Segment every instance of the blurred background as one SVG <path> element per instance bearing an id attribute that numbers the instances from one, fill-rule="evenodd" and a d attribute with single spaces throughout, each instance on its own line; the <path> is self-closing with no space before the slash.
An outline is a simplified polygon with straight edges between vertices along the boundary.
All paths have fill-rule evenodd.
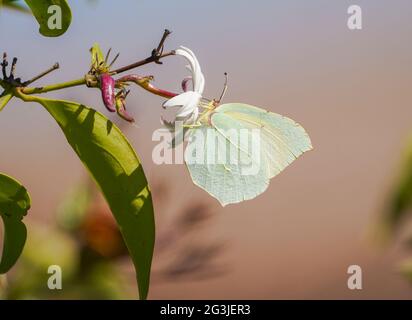
<path id="1" fill-rule="evenodd" d="M 0 12 L 0 50 L 19 58 L 17 74 L 26 80 L 58 61 L 61 69 L 39 81 L 38 85 L 79 78 L 89 70 L 89 49 L 96 40 L 103 49 L 121 53 L 116 66 L 125 65 L 146 57 L 157 44 L 165 27 L 173 31 L 165 46 L 166 51 L 185 44 L 196 53 L 206 78 L 206 97 L 219 97 L 224 80 L 223 72 L 229 72 L 229 89 L 224 101 L 250 103 L 287 116 L 302 124 L 311 136 L 314 148 L 273 180 L 265 193 L 254 200 L 223 208 L 204 191 L 194 186 L 184 165 L 155 165 L 152 161 L 152 132 L 160 127 L 161 99 L 135 87 L 128 99 L 128 110 L 136 119 L 138 127 L 120 124 L 142 160 L 154 197 L 157 234 L 150 299 L 320 299 L 412 298 L 412 287 L 401 266 L 412 254 L 407 240 L 412 234 L 412 226 L 407 219 L 398 220 L 408 210 L 408 202 L 403 206 L 392 206 L 407 171 L 404 156 L 412 131 L 412 45 L 410 39 L 412 28 L 412 4 L 409 0 L 305 1 L 292 0 L 274 1 L 219 0 L 203 1 L 70 1 L 74 19 L 67 33 L 55 40 L 38 35 L 36 21 L 29 15 L 7 10 Z M 21 181 L 32 194 L 32 208 L 25 220 L 28 227 L 28 240 L 23 256 L 8 277 L 8 289 L 4 298 L 136 298 L 137 292 L 132 268 L 108 209 L 88 179 L 85 171 L 51 117 L 40 106 L 15 100 L 0 113 L 0 169 Z M 134 71 L 142 75 L 153 74 L 156 86 L 179 91 L 180 81 L 186 74 L 183 59 L 172 58 L 159 65 L 152 64 Z M 48 94 L 53 97 L 79 101 L 95 108 L 119 124 L 122 120 L 107 113 L 101 102 L 99 90 L 79 87 Z M 48 264 L 60 264 L 63 268 L 63 292 L 45 290 Z M 351 32 L 347 27 L 347 7 L 356 3 L 363 9 L 363 30 Z M 355 264 L 363 268 L 363 289 L 352 291 L 347 288 L 348 267 Z"/>

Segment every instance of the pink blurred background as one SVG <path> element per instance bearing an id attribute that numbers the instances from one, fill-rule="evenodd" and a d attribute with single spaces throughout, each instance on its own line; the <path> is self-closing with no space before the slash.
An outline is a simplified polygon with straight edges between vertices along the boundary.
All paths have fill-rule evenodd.
<path id="1" fill-rule="evenodd" d="M 152 132 L 159 127 L 162 100 L 137 88 L 133 90 L 128 102 L 130 112 L 137 118 L 138 127 L 126 126 L 125 132 L 141 158 L 150 185 L 165 181 L 173 188 L 167 205 L 156 210 L 158 229 L 173 227 L 172 221 L 179 207 L 193 201 L 204 201 L 214 209 L 216 217 L 199 236 L 206 242 L 222 238 L 227 245 L 218 262 L 228 270 L 221 275 L 205 280 L 153 282 L 150 293 L 150 299 L 210 298 L 219 299 L 412 298 L 412 288 L 397 271 L 397 264 L 409 255 L 399 243 L 384 247 L 379 246 L 372 235 L 399 163 L 402 148 L 412 129 L 412 45 L 410 40 L 412 8 L 411 1 L 355 0 L 363 8 L 363 31 L 350 31 L 347 27 L 347 9 L 354 1 L 329 1 L 325 0 L 243 1 L 101 1 L 71 1 L 73 22 L 68 32 L 60 38 L 50 39 L 39 36 L 34 18 L 13 12 L 2 12 L 0 19 L 0 49 L 20 58 L 16 71 L 25 80 L 59 61 L 62 68 L 38 83 L 44 84 L 82 77 L 89 67 L 89 48 L 97 40 L 105 51 L 110 47 L 121 53 L 116 66 L 124 65 L 146 57 L 157 43 L 165 27 L 174 32 L 166 43 L 166 50 L 183 44 L 195 51 L 206 76 L 206 96 L 213 98 L 219 95 L 224 81 L 223 72 L 229 72 L 229 88 L 225 101 L 250 103 L 290 117 L 304 126 L 312 138 L 314 150 L 306 154 L 272 181 L 268 190 L 254 200 L 221 208 L 213 198 L 193 184 L 184 165 L 158 166 L 152 162 L 151 153 L 155 143 L 151 141 Z M 54 122 L 40 106 L 13 101 L 0 113 L 0 170 L 18 178 L 31 192 L 33 204 L 27 219 L 30 240 L 30 225 L 32 221 L 49 224 L 55 220 L 54 209 L 64 196 L 66 191 L 85 175 L 85 171 Z M 185 74 L 184 60 L 169 57 L 162 66 L 148 65 L 135 72 L 154 75 L 158 86 L 176 90 Z M 106 114 L 97 89 L 73 88 L 49 96 L 80 101 Z M 347 288 L 347 267 L 354 264 L 361 265 L 363 272 L 363 290 L 352 291 Z M 153 264 L 154 270 L 162 263 L 155 258 Z M 117 124 L 120 119 L 107 115 Z"/>

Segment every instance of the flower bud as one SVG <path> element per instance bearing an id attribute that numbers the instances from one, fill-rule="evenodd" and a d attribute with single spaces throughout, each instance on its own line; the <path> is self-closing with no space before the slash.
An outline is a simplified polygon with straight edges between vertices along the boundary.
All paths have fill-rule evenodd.
<path id="1" fill-rule="evenodd" d="M 131 115 L 130 116 L 126 110 L 126 96 L 128 92 L 122 91 L 120 91 L 116 97 L 116 106 L 117 114 L 123 119 L 127 121 L 132 123 L 136 121 L 134 119 Z"/>
<path id="2" fill-rule="evenodd" d="M 101 74 L 99 77 L 100 87 L 102 95 L 102 99 L 107 109 L 111 112 L 116 112 L 115 103 L 115 81 L 109 74 L 105 73 L 106 74 Z"/>
<path id="3" fill-rule="evenodd" d="M 132 82 L 138 85 L 148 91 L 154 94 L 167 98 L 171 98 L 177 95 L 178 94 L 174 93 L 158 88 L 154 86 L 149 82 L 153 80 L 153 76 L 145 76 L 131 75 L 127 75 L 120 78 L 116 81 L 119 84 L 123 83 Z"/>

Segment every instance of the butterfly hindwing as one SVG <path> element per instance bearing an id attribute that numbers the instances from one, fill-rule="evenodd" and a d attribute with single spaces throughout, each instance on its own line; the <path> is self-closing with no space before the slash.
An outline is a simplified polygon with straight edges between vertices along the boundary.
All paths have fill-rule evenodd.
<path id="1" fill-rule="evenodd" d="M 216 110 L 217 113 L 223 113 L 241 122 L 244 127 L 255 128 L 261 128 L 261 148 L 268 168 L 269 178 L 273 178 L 302 154 L 312 149 L 312 145 L 309 137 L 302 126 L 295 122 L 291 119 L 281 115 L 267 111 L 257 107 L 245 104 L 237 103 L 230 103 L 219 106 Z"/>
<path id="2" fill-rule="evenodd" d="M 214 118 L 219 128 L 204 126 L 197 129 L 191 129 L 189 135 L 189 143 L 185 152 L 185 161 L 194 183 L 205 190 L 219 201 L 223 205 L 240 202 L 246 200 L 252 199 L 267 189 L 269 182 L 265 168 L 261 169 L 258 163 L 254 163 L 252 158 L 240 149 L 244 149 L 246 143 L 241 144 L 237 138 L 230 132 L 225 131 L 220 125 L 220 121 L 225 121 L 229 126 L 231 119 L 223 119 L 227 116 L 215 114 Z M 253 139 L 249 136 L 243 139 Z"/>

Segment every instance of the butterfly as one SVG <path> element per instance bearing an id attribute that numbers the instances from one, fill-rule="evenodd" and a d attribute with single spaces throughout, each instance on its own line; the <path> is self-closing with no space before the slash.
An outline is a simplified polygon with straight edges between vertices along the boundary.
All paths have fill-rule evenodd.
<path id="1" fill-rule="evenodd" d="M 188 141 L 184 157 L 193 182 L 218 200 L 223 206 L 252 199 L 264 192 L 267 188 L 271 179 L 280 173 L 303 153 L 312 149 L 311 140 L 304 128 L 290 118 L 250 105 L 242 103 L 227 103 L 219 105 L 212 101 L 201 114 L 196 124 L 187 126 L 185 136 Z"/>

